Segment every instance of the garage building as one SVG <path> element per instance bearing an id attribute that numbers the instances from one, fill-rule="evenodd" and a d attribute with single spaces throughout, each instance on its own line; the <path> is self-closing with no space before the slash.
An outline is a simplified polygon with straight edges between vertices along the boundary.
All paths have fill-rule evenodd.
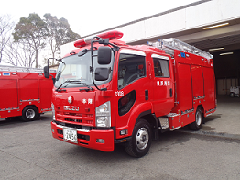
<path id="1" fill-rule="evenodd" d="M 213 56 L 214 62 L 214 69 L 216 78 L 217 94 L 220 95 L 229 95 L 231 86 L 240 86 L 240 8 L 240 0 L 203 0 L 184 6 L 180 7 L 148 17 L 140 19 L 92 34 L 82 38 L 87 38 L 106 31 L 115 29 L 124 33 L 124 37 L 122 39 L 128 44 L 145 44 L 149 41 L 156 41 L 159 39 L 174 38 L 179 39 L 196 47 L 202 50 L 210 52 Z M 72 49 L 73 45 L 72 43 L 61 46 L 61 55 L 67 53 L 67 49 Z"/>

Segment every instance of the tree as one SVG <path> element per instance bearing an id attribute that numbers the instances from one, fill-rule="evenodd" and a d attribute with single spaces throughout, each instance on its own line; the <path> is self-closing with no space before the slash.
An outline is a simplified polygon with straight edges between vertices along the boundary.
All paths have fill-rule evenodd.
<path id="1" fill-rule="evenodd" d="M 36 68 L 38 67 L 38 59 L 39 53 L 42 49 L 46 47 L 46 39 L 48 35 L 48 33 L 47 24 L 37 15 L 39 14 L 31 13 L 27 18 L 25 17 L 21 17 L 15 28 L 15 32 L 13 34 L 15 42 L 17 42 L 23 44 L 25 50 L 27 51 L 34 52 L 35 56 Z M 30 66 L 33 63 L 29 63 Z"/>
<path id="2" fill-rule="evenodd" d="M 30 48 L 28 44 L 21 43 L 17 42 L 9 41 L 9 42 L 6 47 L 5 51 L 4 62 L 11 64 L 15 66 L 21 66 L 28 67 L 32 67 L 34 62 L 35 62 L 35 51 L 31 48 Z"/>
<path id="3" fill-rule="evenodd" d="M 73 32 L 71 29 L 67 19 L 63 18 L 58 19 L 56 16 L 50 16 L 52 15 L 48 13 L 44 15 L 44 20 L 47 25 L 48 31 L 48 40 L 52 56 L 52 58 L 55 58 L 56 53 L 60 51 L 60 47 L 61 45 L 81 38 L 82 37 L 78 34 Z M 52 61 L 52 64 L 54 64 L 54 61 Z"/>
<path id="4" fill-rule="evenodd" d="M 8 15 L 4 15 L 0 17 L 0 62 L 2 61 L 4 52 L 8 43 L 9 42 L 11 37 L 11 33 L 14 27 L 14 23 L 15 22 L 11 21 L 11 17 Z"/>

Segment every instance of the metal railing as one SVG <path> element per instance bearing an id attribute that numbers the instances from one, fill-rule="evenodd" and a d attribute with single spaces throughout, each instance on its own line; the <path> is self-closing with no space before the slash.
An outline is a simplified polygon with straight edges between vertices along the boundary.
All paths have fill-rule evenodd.
<path id="1" fill-rule="evenodd" d="M 20 72 L 35 73 L 43 73 L 43 69 L 32 68 L 24 67 L 10 66 L 0 65 L 0 71 L 9 72 Z M 56 73 L 56 70 L 50 69 L 50 71 L 49 69 L 50 73 Z"/>
<path id="2" fill-rule="evenodd" d="M 154 42 L 148 42 L 148 45 L 158 48 L 158 49 L 166 51 L 167 54 L 173 55 L 175 49 L 181 51 L 188 52 L 197 55 L 201 56 L 209 60 L 213 58 L 213 56 L 209 53 L 201 50 L 193 46 L 182 41 L 178 39 L 171 38 L 169 39 L 159 39 L 158 41 Z"/>

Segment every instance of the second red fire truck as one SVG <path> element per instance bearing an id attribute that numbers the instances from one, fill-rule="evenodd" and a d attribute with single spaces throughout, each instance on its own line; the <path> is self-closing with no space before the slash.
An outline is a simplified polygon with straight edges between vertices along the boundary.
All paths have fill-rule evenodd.
<path id="1" fill-rule="evenodd" d="M 19 117 L 21 116 L 24 121 L 34 120 L 39 118 L 41 113 L 42 114 L 46 112 L 51 111 L 51 96 L 53 84 L 52 80 L 44 78 L 43 69 L 28 68 L 24 67 L 8 66 L 4 66 L 0 65 L 0 118 L 6 118 L 6 119 L 14 117 Z M 50 70 L 51 74 L 54 78 L 56 74 L 56 70 Z"/>
<path id="2" fill-rule="evenodd" d="M 80 39 L 74 43 L 75 49 L 61 59 L 54 86 L 52 99 L 53 119 L 51 126 L 52 136 L 58 140 L 65 141 L 81 146 L 102 151 L 114 151 L 115 143 L 124 143 L 126 152 L 135 157 L 141 157 L 147 154 L 151 144 L 152 139 L 158 139 L 158 131 L 174 130 L 188 125 L 192 129 L 197 130 L 201 128 L 204 117 L 211 115 L 216 110 L 215 79 L 214 75 L 212 55 L 202 51 L 179 40 L 175 39 L 160 40 L 156 42 L 143 45 L 131 46 L 120 40 L 124 34 L 115 30 L 100 34 L 88 40 Z M 48 67 L 45 67 L 45 77 L 48 77 Z"/>

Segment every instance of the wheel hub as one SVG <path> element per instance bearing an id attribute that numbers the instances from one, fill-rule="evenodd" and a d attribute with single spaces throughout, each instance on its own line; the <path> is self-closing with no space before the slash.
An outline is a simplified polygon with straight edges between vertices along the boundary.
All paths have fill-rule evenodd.
<path id="1" fill-rule="evenodd" d="M 138 149 L 143 150 L 147 147 L 148 139 L 149 139 L 148 134 L 148 132 L 146 128 L 141 128 L 137 131 L 136 136 L 136 145 Z"/>
<path id="2" fill-rule="evenodd" d="M 31 119 L 35 117 L 35 111 L 32 109 L 28 109 L 26 112 L 26 117 L 29 119 Z"/>
<path id="3" fill-rule="evenodd" d="M 202 121 L 202 117 L 199 111 L 198 111 L 196 115 L 196 123 L 199 127 L 201 125 Z"/>

